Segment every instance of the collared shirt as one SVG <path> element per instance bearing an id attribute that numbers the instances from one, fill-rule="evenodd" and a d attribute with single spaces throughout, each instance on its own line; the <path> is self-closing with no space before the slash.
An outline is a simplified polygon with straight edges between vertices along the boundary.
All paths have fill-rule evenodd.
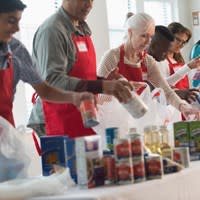
<path id="1" fill-rule="evenodd" d="M 0 47 L 0 69 L 3 69 L 7 67 L 7 54 L 9 53 L 12 55 L 13 59 L 14 76 L 13 79 L 13 94 L 14 94 L 16 90 L 16 86 L 19 81 L 20 80 L 24 82 L 28 83 L 32 85 L 37 84 L 39 84 L 44 81 L 42 80 L 37 72 L 35 65 L 33 62 L 31 57 L 24 45 L 18 40 L 14 38 L 12 38 L 12 40 L 7 44 L 1 44 Z"/>
<path id="2" fill-rule="evenodd" d="M 45 79 L 51 85 L 61 89 L 74 91 L 79 83 L 83 84 L 80 79 L 75 77 L 68 76 L 68 74 L 72 68 L 73 64 L 75 63 L 76 57 L 76 48 L 74 45 L 72 38 L 72 34 L 85 35 L 91 35 L 91 31 L 85 21 L 79 24 L 79 27 L 75 28 L 69 17 L 62 7 L 58 11 L 46 20 L 38 29 L 34 37 L 33 44 L 33 58 L 37 64 L 38 70 L 43 79 Z M 33 124 L 40 124 L 44 123 L 44 118 L 42 110 L 41 100 L 39 98 L 31 113 L 29 121 L 29 126 Z M 85 90 L 89 87 L 86 85 Z"/>
<path id="3" fill-rule="evenodd" d="M 45 79 L 52 85 L 58 88 L 69 90 L 75 90 L 76 87 L 80 80 L 80 79 L 73 77 L 67 75 L 72 68 L 76 58 L 76 49 L 73 43 L 71 36 L 72 34 L 85 35 L 91 35 L 91 32 L 88 26 L 85 22 L 82 22 L 77 30 L 73 25 L 69 17 L 62 7 L 58 11 L 44 22 L 39 28 L 36 33 L 34 37 L 33 46 L 33 58 L 36 62 L 40 73 L 43 79 Z"/>

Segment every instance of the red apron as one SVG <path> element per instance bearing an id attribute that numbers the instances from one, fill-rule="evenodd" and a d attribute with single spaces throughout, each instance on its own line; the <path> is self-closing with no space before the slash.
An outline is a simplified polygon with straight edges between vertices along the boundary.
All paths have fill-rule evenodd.
<path id="1" fill-rule="evenodd" d="M 72 138 L 77 137 L 84 136 L 93 135 L 96 133 L 90 128 L 84 128 L 82 120 L 81 115 L 78 109 L 74 105 L 70 104 L 60 104 L 50 103 L 43 100 L 43 108 L 45 119 L 45 126 L 47 135 L 66 135 Z M 94 47 L 90 37 L 88 36 L 84 36 L 72 35 L 73 42 L 76 48 L 76 61 L 73 66 L 69 74 L 71 76 L 77 77 L 81 79 L 90 80 L 96 80 L 96 57 Z"/>
<path id="2" fill-rule="evenodd" d="M 189 82 L 188 77 L 186 74 L 179 82 L 178 81 L 174 87 L 180 89 L 188 89 L 189 87 Z M 168 57 L 167 59 L 169 64 L 170 74 L 171 75 L 175 73 L 175 69 L 181 68 L 184 64 L 185 63 L 172 63 Z"/>
<path id="3" fill-rule="evenodd" d="M 119 72 L 121 74 L 130 81 L 133 81 L 142 82 L 146 80 L 147 80 L 147 68 L 144 62 L 144 59 L 146 55 L 146 54 L 145 50 L 140 56 L 141 62 L 141 67 L 137 68 L 138 67 L 133 67 L 132 65 L 126 64 L 124 62 L 124 57 L 125 53 L 124 49 L 124 45 L 120 46 L 120 60 L 118 64 Z M 137 91 L 138 95 L 139 94 L 143 91 L 144 88 L 142 88 Z"/>
<path id="4" fill-rule="evenodd" d="M 12 110 L 13 104 L 13 63 L 11 54 L 8 53 L 7 57 L 8 61 L 8 67 L 0 70 L 0 106 L 0 115 L 7 120 L 14 126 L 15 126 Z"/>

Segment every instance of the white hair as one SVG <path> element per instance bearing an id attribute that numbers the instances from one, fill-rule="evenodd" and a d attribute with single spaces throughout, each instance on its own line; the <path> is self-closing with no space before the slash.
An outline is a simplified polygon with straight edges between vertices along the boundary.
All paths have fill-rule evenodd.
<path id="1" fill-rule="evenodd" d="M 124 39 L 126 40 L 128 36 L 128 30 L 131 29 L 136 30 L 140 30 L 144 31 L 148 29 L 148 27 L 153 25 L 154 26 L 155 26 L 155 22 L 153 18 L 149 15 L 145 13 L 138 13 L 134 15 L 127 19 L 126 24 L 126 30 Z"/>

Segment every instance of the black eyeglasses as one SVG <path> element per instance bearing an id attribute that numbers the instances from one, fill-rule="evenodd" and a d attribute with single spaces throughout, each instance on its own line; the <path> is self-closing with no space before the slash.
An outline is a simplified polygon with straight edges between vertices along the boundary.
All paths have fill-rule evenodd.
<path id="1" fill-rule="evenodd" d="M 180 45 L 183 46 L 188 42 L 186 41 L 185 41 L 177 37 L 175 37 L 175 41 Z"/>

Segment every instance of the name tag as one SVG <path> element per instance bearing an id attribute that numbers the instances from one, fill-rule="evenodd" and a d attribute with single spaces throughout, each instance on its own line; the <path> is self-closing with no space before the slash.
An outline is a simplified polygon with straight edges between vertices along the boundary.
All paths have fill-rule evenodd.
<path id="1" fill-rule="evenodd" d="M 77 46 L 79 51 L 82 52 L 87 52 L 88 50 L 85 42 L 77 42 Z"/>

